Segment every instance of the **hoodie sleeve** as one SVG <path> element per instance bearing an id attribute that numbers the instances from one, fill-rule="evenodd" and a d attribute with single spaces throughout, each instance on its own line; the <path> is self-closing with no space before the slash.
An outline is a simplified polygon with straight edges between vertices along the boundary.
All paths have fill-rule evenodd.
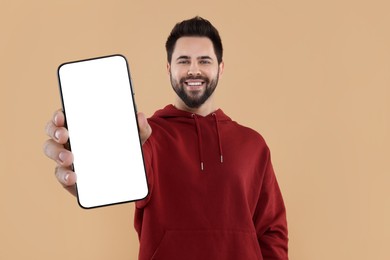
<path id="1" fill-rule="evenodd" d="M 152 165 L 152 148 L 150 143 L 148 139 L 142 146 L 143 154 L 144 161 L 147 178 L 149 192 L 147 197 L 141 200 L 135 202 L 134 223 L 134 227 L 137 232 L 139 239 L 140 239 L 142 233 L 143 221 L 144 209 L 150 200 L 153 190 L 153 184 L 154 182 L 152 170 L 153 170 Z"/>
<path id="2" fill-rule="evenodd" d="M 148 188 L 149 192 L 147 197 L 146 198 L 142 200 L 136 201 L 136 207 L 140 209 L 145 207 L 149 201 L 151 197 L 152 191 L 153 193 L 154 180 L 152 163 L 153 159 L 152 145 L 149 138 L 143 145 L 142 148 L 143 152 L 143 156 L 145 168 L 147 178 Z"/>
<path id="3" fill-rule="evenodd" d="M 261 190 L 253 220 L 256 228 L 257 236 L 264 260 L 288 260 L 288 236 L 286 214 L 285 207 L 282 196 L 271 162 L 269 149 L 266 156 L 266 163 L 263 174 L 264 174 Z"/>

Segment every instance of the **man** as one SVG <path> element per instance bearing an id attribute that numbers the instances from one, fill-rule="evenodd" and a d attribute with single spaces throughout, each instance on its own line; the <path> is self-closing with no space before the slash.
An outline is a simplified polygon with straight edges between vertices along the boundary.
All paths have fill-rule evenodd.
<path id="1" fill-rule="evenodd" d="M 141 112 L 138 117 L 150 193 L 146 199 L 136 202 L 135 217 L 135 227 L 140 239 L 139 259 L 198 260 L 277 259 L 288 259 L 287 248 L 288 240 L 285 207 L 271 163 L 269 150 L 263 139 L 258 133 L 231 120 L 222 110 L 217 108 L 214 102 L 214 92 L 224 68 L 222 43 L 217 30 L 206 20 L 198 17 L 177 24 L 169 35 L 166 45 L 168 59 L 167 68 L 173 89 L 178 94 L 173 104 L 159 110 L 147 121 Z M 73 160 L 72 153 L 63 147 L 68 138 L 68 133 L 64 126 L 64 114 L 57 112 L 47 126 L 46 130 L 51 139 L 45 143 L 45 154 L 57 162 L 56 175 L 60 183 L 73 194 L 76 175 L 69 168 Z"/>

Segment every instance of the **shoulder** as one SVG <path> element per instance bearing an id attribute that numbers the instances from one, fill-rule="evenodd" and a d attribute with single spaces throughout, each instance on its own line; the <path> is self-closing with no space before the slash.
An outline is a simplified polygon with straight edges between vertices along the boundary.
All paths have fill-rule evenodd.
<path id="1" fill-rule="evenodd" d="M 267 143 L 266 142 L 264 138 L 263 135 L 256 130 L 250 127 L 246 126 L 243 125 L 235 121 L 230 121 L 230 127 L 233 133 L 231 134 L 234 134 L 243 138 L 249 140 L 253 142 L 258 142 L 263 144 Z"/>
<path id="2" fill-rule="evenodd" d="M 264 143 L 265 142 L 263 136 L 257 131 L 250 127 L 244 125 L 234 120 L 226 114 L 225 114 L 223 110 L 219 109 L 216 112 L 218 119 L 219 124 L 227 131 L 229 131 L 229 134 L 234 135 L 240 136 L 241 138 L 250 139 L 250 140 Z"/>

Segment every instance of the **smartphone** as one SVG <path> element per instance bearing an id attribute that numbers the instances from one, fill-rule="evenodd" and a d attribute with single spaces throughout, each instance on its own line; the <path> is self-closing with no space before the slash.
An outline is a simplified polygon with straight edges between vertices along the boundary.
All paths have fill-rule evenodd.
<path id="1" fill-rule="evenodd" d="M 82 208 L 93 208 L 144 199 L 148 193 L 148 188 L 136 113 L 136 108 L 128 64 L 126 58 L 121 55 L 106 56 L 77 61 L 63 63 L 58 68 L 58 73 L 60 92 L 65 119 L 65 123 L 69 133 L 69 148 L 74 156 L 73 169 L 77 175 L 76 185 L 78 202 Z"/>

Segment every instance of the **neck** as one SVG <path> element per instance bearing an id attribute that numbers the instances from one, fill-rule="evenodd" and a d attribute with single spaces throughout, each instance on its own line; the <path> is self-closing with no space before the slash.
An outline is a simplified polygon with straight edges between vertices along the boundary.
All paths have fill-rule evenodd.
<path id="1" fill-rule="evenodd" d="M 210 96 L 208 100 L 199 107 L 197 108 L 191 108 L 186 105 L 180 98 L 176 97 L 176 99 L 174 103 L 174 105 L 177 109 L 200 115 L 202 116 L 206 116 L 216 111 L 216 107 L 214 103 L 213 96 L 214 95 Z"/>

